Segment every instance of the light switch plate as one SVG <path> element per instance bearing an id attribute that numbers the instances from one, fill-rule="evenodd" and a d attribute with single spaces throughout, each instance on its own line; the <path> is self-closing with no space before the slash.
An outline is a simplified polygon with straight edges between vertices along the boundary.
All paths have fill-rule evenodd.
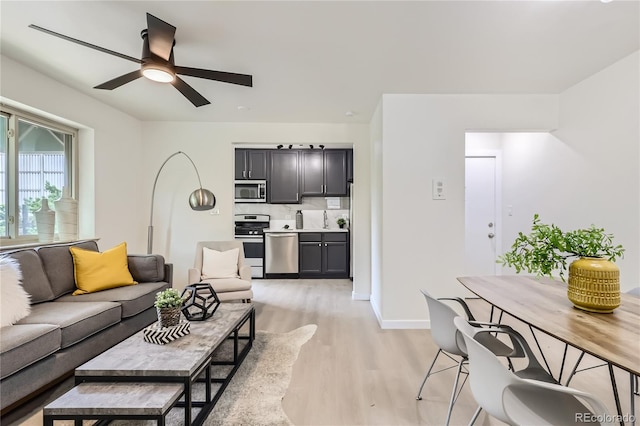
<path id="1" fill-rule="evenodd" d="M 446 189 L 445 182 L 443 178 L 432 178 L 432 200 L 442 200 L 446 199 Z"/>

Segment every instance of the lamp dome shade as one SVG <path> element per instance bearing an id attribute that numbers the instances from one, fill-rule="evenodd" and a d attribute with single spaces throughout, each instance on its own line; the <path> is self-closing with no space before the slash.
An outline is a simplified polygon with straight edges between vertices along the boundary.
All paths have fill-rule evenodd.
<path id="1" fill-rule="evenodd" d="M 190 207 L 194 210 L 198 211 L 207 210 L 213 209 L 216 203 L 216 199 L 213 193 L 208 190 L 203 188 L 199 188 L 191 193 L 189 200 Z"/>

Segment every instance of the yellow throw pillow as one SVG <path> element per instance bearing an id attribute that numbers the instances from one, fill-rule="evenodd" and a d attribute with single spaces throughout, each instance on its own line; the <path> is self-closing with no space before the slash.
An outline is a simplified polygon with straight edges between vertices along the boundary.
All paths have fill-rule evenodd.
<path id="1" fill-rule="evenodd" d="M 103 252 L 98 252 L 74 247 L 70 247 L 70 251 L 73 257 L 74 265 L 74 273 L 77 290 L 73 292 L 73 295 L 77 295 L 95 292 L 112 288 L 138 284 L 134 280 L 128 268 L 128 264 L 126 247 L 126 243 L 124 242 L 119 245 Z"/>

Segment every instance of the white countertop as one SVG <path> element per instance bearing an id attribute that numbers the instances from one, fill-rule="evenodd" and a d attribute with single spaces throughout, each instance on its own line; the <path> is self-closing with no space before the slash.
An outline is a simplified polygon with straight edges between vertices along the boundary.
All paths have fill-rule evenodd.
<path id="1" fill-rule="evenodd" d="M 347 232 L 350 230 L 347 228 L 332 228 L 324 229 L 320 228 L 316 229 L 296 229 L 295 228 L 285 229 L 284 228 L 274 229 L 268 228 L 263 230 L 264 233 L 293 233 L 291 232 L 299 233 L 309 233 L 316 232 L 314 233 L 333 232 Z"/>

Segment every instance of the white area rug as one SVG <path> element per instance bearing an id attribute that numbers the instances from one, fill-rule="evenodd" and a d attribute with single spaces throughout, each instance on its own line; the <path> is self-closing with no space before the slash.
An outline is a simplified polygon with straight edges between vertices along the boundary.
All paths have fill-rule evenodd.
<path id="1" fill-rule="evenodd" d="M 292 369 L 301 348 L 315 333 L 317 326 L 313 324 L 304 326 L 287 333 L 274 333 L 263 331 L 257 331 L 253 347 L 236 373 L 231 382 L 207 419 L 204 424 L 208 426 L 239 425 L 293 425 L 284 411 L 281 402 L 288 388 L 291 379 Z"/>

